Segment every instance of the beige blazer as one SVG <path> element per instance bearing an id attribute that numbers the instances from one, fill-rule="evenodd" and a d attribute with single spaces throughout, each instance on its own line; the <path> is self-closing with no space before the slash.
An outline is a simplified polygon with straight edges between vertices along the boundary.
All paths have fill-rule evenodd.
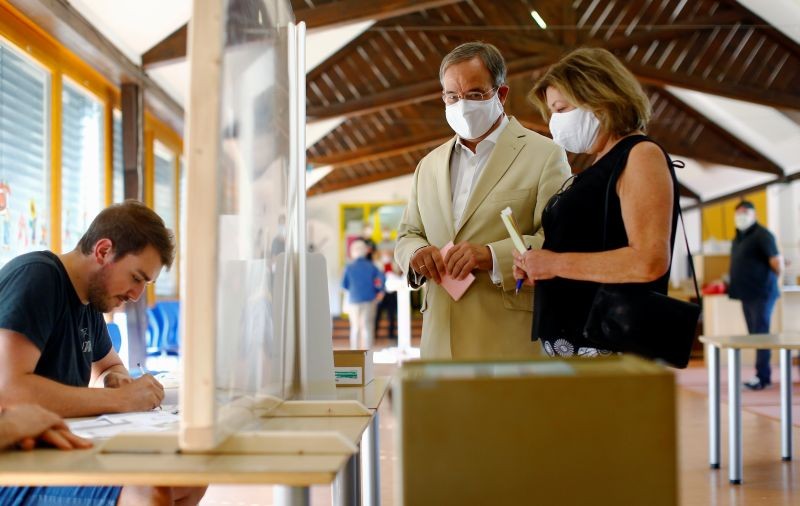
<path id="1" fill-rule="evenodd" d="M 456 229 L 453 223 L 450 172 L 450 159 L 456 137 L 435 149 L 422 159 L 416 168 L 410 198 L 400 225 L 395 257 L 414 289 L 413 274 L 409 277 L 410 261 L 415 251 L 429 244 L 441 248 L 450 241 L 492 245 L 503 277 L 501 285 L 494 285 L 487 271 L 475 271 L 476 279 L 459 301 L 453 301 L 447 292 L 434 282 L 428 282 L 422 307 L 423 323 L 421 356 L 426 359 L 453 358 L 518 358 L 539 355 L 539 346 L 531 341 L 533 290 L 527 286 L 516 296 L 514 291 L 512 243 L 500 217 L 500 211 L 510 205 L 527 243 L 535 248 L 542 246 L 541 213 L 548 200 L 560 187 L 570 172 L 565 152 L 549 139 L 525 128 L 512 117 L 501 135 L 467 202 L 461 223 Z"/>

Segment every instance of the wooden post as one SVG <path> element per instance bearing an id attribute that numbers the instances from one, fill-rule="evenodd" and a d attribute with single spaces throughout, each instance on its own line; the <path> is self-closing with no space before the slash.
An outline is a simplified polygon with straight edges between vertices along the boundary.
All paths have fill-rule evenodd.
<path id="1" fill-rule="evenodd" d="M 139 85 L 131 83 L 123 83 L 121 87 L 122 127 L 122 153 L 124 173 L 123 193 L 125 199 L 143 200 L 143 148 L 142 144 L 144 125 L 142 92 Z M 132 370 L 139 364 L 144 364 L 147 358 L 146 349 L 146 332 L 148 324 L 146 308 L 146 297 L 141 297 L 138 301 L 126 303 L 125 310 L 127 319 L 128 353 L 128 369 Z"/>

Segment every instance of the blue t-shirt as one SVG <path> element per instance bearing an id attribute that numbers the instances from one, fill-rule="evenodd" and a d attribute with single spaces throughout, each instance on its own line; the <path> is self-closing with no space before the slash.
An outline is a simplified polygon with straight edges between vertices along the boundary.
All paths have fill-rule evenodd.
<path id="1" fill-rule="evenodd" d="M 777 274 L 772 269 L 769 263 L 770 258 L 780 255 L 774 237 L 770 231 L 756 222 L 745 231 L 738 231 L 732 243 L 730 275 L 729 298 L 750 301 L 779 297 Z"/>
<path id="2" fill-rule="evenodd" d="M 377 295 L 383 288 L 382 274 L 368 258 L 360 258 L 353 261 L 346 266 L 342 281 L 342 288 L 348 291 L 350 303 L 360 303 L 369 302 L 375 299 Z"/>
<path id="3" fill-rule="evenodd" d="M 0 270 L 0 327 L 25 335 L 41 352 L 34 373 L 66 385 L 84 387 L 89 385 L 92 363 L 106 357 L 112 346 L 102 314 L 89 304 L 84 305 L 79 298 L 60 259 L 49 250 L 24 254 L 13 259 Z"/>

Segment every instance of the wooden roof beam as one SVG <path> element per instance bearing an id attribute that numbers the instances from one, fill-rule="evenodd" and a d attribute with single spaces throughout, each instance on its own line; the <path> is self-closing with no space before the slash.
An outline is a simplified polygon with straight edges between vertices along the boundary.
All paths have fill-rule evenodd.
<path id="1" fill-rule="evenodd" d="M 414 173 L 415 166 L 404 167 L 396 168 L 388 171 L 375 173 L 355 178 L 333 182 L 326 183 L 324 178 L 308 190 L 307 195 L 313 196 L 338 190 L 345 189 L 383 180 L 402 176 Z"/>
<path id="2" fill-rule="evenodd" d="M 294 13 L 296 22 L 305 22 L 308 29 L 328 28 L 370 20 L 382 20 L 404 15 L 409 13 L 443 6 L 464 1 L 462 0 L 383 0 L 379 2 L 372 0 L 342 0 L 321 5 L 317 7 L 299 10 Z M 186 56 L 187 46 L 187 23 L 156 44 L 142 55 L 142 65 L 146 70 L 157 66 L 184 60 Z"/>
<path id="3" fill-rule="evenodd" d="M 335 169 L 392 157 L 416 150 L 437 146 L 445 142 L 455 134 L 448 129 L 438 129 L 432 133 L 428 133 L 374 144 L 356 150 L 346 151 L 327 156 L 309 157 L 308 162 L 316 166 L 330 166 Z"/>
<path id="4" fill-rule="evenodd" d="M 703 146 L 690 147 L 669 135 L 659 139 L 667 150 L 674 154 L 712 163 L 732 166 L 781 176 L 785 173 L 782 168 L 773 162 L 763 154 L 724 128 L 710 120 L 704 115 L 674 95 L 664 88 L 659 88 L 655 90 L 662 99 L 667 101 L 670 105 L 679 109 L 699 123 L 706 129 L 736 149 L 756 159 L 755 163 L 750 159 L 732 156 L 725 152 L 712 152 Z M 646 90 L 649 94 L 653 91 Z"/>
<path id="5" fill-rule="evenodd" d="M 413 84 L 397 87 L 362 98 L 325 106 L 314 106 L 307 109 L 308 123 L 336 117 L 356 117 L 388 108 L 394 108 L 435 98 L 441 94 L 441 84 L 438 77 Z M 507 62 L 507 74 L 509 78 L 534 71 L 557 60 L 561 53 L 555 51 L 551 53 L 544 53 L 536 56 L 520 58 Z"/>
<path id="6" fill-rule="evenodd" d="M 703 207 L 725 201 L 738 196 L 744 196 L 750 193 L 762 190 L 774 184 L 785 181 L 783 178 L 776 178 L 776 179 L 762 183 L 717 197 L 704 201 L 700 200 L 698 203 L 682 208 L 683 211 L 687 211 L 697 209 L 702 209 Z"/>
<path id="7" fill-rule="evenodd" d="M 659 69 L 626 61 L 625 64 L 637 77 L 643 83 L 652 84 L 663 87 L 668 85 L 687 88 L 693 90 L 773 107 L 800 110 L 800 94 L 744 86 L 729 82 L 720 82 L 670 71 L 666 69 Z"/>
<path id="8" fill-rule="evenodd" d="M 673 27 L 658 26 L 648 30 L 648 25 L 643 25 L 630 35 L 614 36 L 607 40 L 600 38 L 589 39 L 581 42 L 581 47 L 603 47 L 611 51 L 619 49 L 648 44 L 656 40 L 662 41 L 686 36 L 696 31 L 722 25 L 730 25 L 743 20 L 742 12 L 724 11 L 711 16 L 682 21 Z"/>
<path id="9" fill-rule="evenodd" d="M 679 191 L 679 195 L 682 197 L 692 198 L 699 201 L 701 200 L 699 195 L 681 183 L 679 181 L 678 185 Z"/>
<path id="10" fill-rule="evenodd" d="M 187 42 L 188 24 L 184 24 L 164 39 L 142 54 L 142 67 L 149 70 L 158 66 L 185 60 L 187 51 Z"/>
<path id="11" fill-rule="evenodd" d="M 379 21 L 423 10 L 436 8 L 460 2 L 464 0 L 342 0 L 296 11 L 295 16 L 297 22 L 304 21 L 308 29 L 312 29 L 324 27 L 328 28 L 358 22 L 372 20 Z"/>

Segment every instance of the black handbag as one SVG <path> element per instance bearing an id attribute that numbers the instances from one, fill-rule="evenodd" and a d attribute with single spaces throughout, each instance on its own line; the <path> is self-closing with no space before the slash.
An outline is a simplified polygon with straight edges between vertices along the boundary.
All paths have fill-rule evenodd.
<path id="1" fill-rule="evenodd" d="M 599 348 L 619 352 L 636 354 L 650 359 L 661 360 L 677 368 L 685 368 L 688 363 L 701 311 L 700 305 L 672 298 L 652 290 L 645 284 L 630 283 L 626 284 L 603 284 L 596 293 L 583 333 L 584 337 Z M 682 215 L 678 207 L 698 302 L 700 297 L 694 266 L 689 247 Z M 606 241 L 609 191 L 615 179 L 612 175 L 606 192 L 604 222 L 604 249 Z M 666 156 L 671 169 L 676 165 Z"/>

